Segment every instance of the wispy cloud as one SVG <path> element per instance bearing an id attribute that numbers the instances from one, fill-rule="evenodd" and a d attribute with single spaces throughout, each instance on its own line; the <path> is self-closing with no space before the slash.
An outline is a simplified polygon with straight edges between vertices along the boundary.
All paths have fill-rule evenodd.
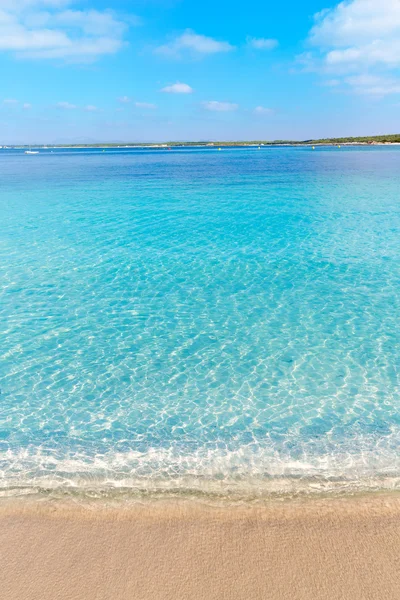
<path id="1" fill-rule="evenodd" d="M 157 108 L 156 104 L 143 102 L 135 102 L 135 106 L 138 108 L 149 109 L 155 109 Z"/>
<path id="2" fill-rule="evenodd" d="M 202 103 L 202 105 L 205 110 L 217 112 L 227 112 L 234 111 L 238 109 L 238 104 L 228 102 L 210 101 L 206 101 Z"/>
<path id="3" fill-rule="evenodd" d="M 344 79 L 344 83 L 349 85 L 354 93 L 377 97 L 382 97 L 391 94 L 400 94 L 400 79 L 393 77 L 382 77 L 374 75 L 364 74 L 351 76 Z"/>
<path id="4" fill-rule="evenodd" d="M 340 85 L 341 81 L 342 80 L 338 79 L 332 78 L 334 79 L 329 79 L 322 82 L 322 86 L 323 85 L 327 87 L 336 87 Z"/>
<path id="5" fill-rule="evenodd" d="M 261 106 L 257 106 L 254 110 L 254 114 L 259 115 L 271 115 L 275 113 L 274 109 L 266 107 Z"/>
<path id="6" fill-rule="evenodd" d="M 198 34 L 189 29 L 181 35 L 172 40 L 170 43 L 158 47 L 153 51 L 158 54 L 170 57 L 179 57 L 185 53 L 189 53 L 193 55 L 207 55 L 230 51 L 235 48 L 229 43 L 225 41 L 220 41 L 207 36 Z"/>
<path id="7" fill-rule="evenodd" d="M 71 5 L 75 4 L 74 0 L 20 0 L 13 2 L 6 0 L 0 0 L 0 51 L 13 52 L 18 58 L 39 59 L 61 59 L 74 62 L 90 62 L 102 55 L 115 53 L 124 45 L 124 37 L 129 25 L 112 10 L 80 10 L 70 9 Z"/>
<path id="8" fill-rule="evenodd" d="M 98 111 L 98 107 L 94 105 L 88 105 L 84 107 L 84 110 L 88 112 L 94 112 Z"/>
<path id="9" fill-rule="evenodd" d="M 15 105 L 19 103 L 19 101 L 15 99 L 11 98 L 7 98 L 3 100 L 3 104 L 8 105 Z"/>
<path id="10" fill-rule="evenodd" d="M 276 48 L 279 44 L 278 40 L 270 38 L 255 38 L 248 36 L 247 39 L 247 44 L 251 47 L 255 49 L 264 50 L 270 50 Z"/>
<path id="11" fill-rule="evenodd" d="M 193 89 L 189 85 L 185 83 L 177 82 L 177 83 L 170 85 L 166 86 L 160 90 L 165 93 L 184 94 L 188 94 L 193 93 Z"/>
<path id="12" fill-rule="evenodd" d="M 126 96 L 119 97 L 118 100 L 121 103 L 127 103 L 131 102 L 131 100 L 128 96 L 124 95 Z"/>
<path id="13" fill-rule="evenodd" d="M 32 104 L 30 103 L 24 103 L 22 107 L 24 110 L 28 110 L 32 108 Z"/>
<path id="14" fill-rule="evenodd" d="M 315 50 L 307 53 L 300 58 L 306 70 L 314 70 L 329 76 L 335 75 L 335 80 L 344 85 L 344 89 L 349 89 L 355 92 L 378 96 L 400 93 L 399 84 L 396 73 L 400 66 L 400 0 L 347 0 L 315 15 L 315 22 L 309 34 L 308 42 Z"/>
<path id="15" fill-rule="evenodd" d="M 77 108 L 77 106 L 68 102 L 64 101 L 60 102 L 59 101 L 56 105 L 57 108 L 65 110 L 73 110 Z"/>

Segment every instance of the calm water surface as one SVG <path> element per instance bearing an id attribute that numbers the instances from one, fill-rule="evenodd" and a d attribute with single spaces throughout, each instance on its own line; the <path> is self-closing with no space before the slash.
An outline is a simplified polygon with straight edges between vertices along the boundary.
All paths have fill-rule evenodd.
<path id="1" fill-rule="evenodd" d="M 295 482 L 316 486 L 400 486 L 400 148 L 307 148 L 132 150 L 45 150 L 32 157 L 20 151 L 0 151 L 0 485 L 6 492 L 72 486 L 190 489 L 212 485 L 286 486 Z"/>

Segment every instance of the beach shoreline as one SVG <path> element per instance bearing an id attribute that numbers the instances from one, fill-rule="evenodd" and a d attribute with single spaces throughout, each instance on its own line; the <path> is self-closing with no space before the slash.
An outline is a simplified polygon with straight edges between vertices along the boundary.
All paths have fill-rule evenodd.
<path id="1" fill-rule="evenodd" d="M 90 501 L 78 502 L 71 499 L 64 501 L 3 499 L 0 505 L 1 534 L 2 596 L 3 600 L 78 600 L 123 600 L 127 599 L 144 600 L 210 600 L 297 599 L 302 600 L 343 599 L 362 600 L 400 598 L 400 494 L 387 492 L 354 496 L 267 501 L 256 503 L 217 503 L 203 500 L 165 499 L 110 503 Z"/>

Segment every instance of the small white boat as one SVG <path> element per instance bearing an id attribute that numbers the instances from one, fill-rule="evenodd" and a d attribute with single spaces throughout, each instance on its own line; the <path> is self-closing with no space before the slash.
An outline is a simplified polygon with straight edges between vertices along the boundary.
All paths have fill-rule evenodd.
<path id="1" fill-rule="evenodd" d="M 24 154 L 32 155 L 39 154 L 39 151 L 34 151 L 28 150 L 24 152 L 26 153 Z"/>

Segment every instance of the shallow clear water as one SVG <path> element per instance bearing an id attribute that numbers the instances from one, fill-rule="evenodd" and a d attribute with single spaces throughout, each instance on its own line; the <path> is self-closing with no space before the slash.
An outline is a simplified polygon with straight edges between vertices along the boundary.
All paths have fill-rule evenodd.
<path id="1" fill-rule="evenodd" d="M 21 151 L 0 151 L 0 486 L 20 490 L 34 486 L 173 487 L 178 489 L 251 483 L 261 489 L 278 481 L 342 482 L 352 485 L 397 485 L 400 474 L 400 193 L 400 147 L 382 148 L 306 148 L 134 150 L 59 150 L 28 157 Z"/>

